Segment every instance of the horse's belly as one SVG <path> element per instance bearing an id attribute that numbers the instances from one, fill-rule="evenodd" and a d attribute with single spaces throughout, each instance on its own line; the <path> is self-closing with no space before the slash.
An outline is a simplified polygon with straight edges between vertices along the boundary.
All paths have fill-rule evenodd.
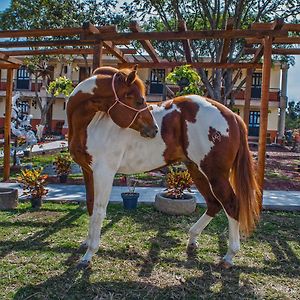
<path id="1" fill-rule="evenodd" d="M 118 172 L 126 174 L 130 174 L 148 171 L 158 168 L 165 165 L 163 154 L 165 149 L 165 145 L 158 138 L 150 139 L 141 138 L 137 141 L 132 140 L 132 143 L 128 145 L 127 149 L 125 152 L 119 168 Z"/>

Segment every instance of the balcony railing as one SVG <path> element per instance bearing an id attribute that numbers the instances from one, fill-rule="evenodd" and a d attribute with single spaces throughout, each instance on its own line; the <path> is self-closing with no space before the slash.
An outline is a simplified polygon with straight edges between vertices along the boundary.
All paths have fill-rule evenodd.
<path id="1" fill-rule="evenodd" d="M 279 102 L 280 100 L 280 89 L 270 88 L 269 91 L 269 101 Z M 254 100 L 260 100 L 261 96 L 261 88 L 252 88 L 251 93 L 251 99 Z M 245 91 L 243 90 L 241 90 L 235 94 L 235 99 L 240 100 L 244 100 L 245 98 Z"/>

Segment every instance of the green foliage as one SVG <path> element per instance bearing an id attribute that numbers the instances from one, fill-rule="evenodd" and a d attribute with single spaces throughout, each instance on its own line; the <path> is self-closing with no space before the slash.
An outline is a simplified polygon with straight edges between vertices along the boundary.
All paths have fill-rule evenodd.
<path id="1" fill-rule="evenodd" d="M 73 161 L 71 156 L 69 153 L 65 153 L 63 154 L 59 154 L 59 155 L 55 157 L 53 164 L 55 170 L 58 176 L 64 175 L 68 175 L 70 173 L 71 169 L 71 165 Z"/>
<path id="2" fill-rule="evenodd" d="M 42 28 L 40 29 L 51 28 L 74 27 L 82 26 L 83 22 L 90 21 L 97 26 L 120 23 L 124 18 L 121 11 L 116 9 L 117 1 L 115 0 L 104 0 L 100 1 L 90 0 L 67 0 L 63 1 L 59 0 L 12 0 L 9 8 L 0 13 L 0 30 L 25 29 Z"/>
<path id="3" fill-rule="evenodd" d="M 286 113 L 286 129 L 290 129 L 291 130 L 300 128 L 300 101 L 296 102 L 295 101 L 291 101 L 289 102 L 288 103 L 288 107 Z"/>
<path id="4" fill-rule="evenodd" d="M 33 198 L 40 198 L 44 196 L 48 193 L 48 190 L 45 188 L 46 182 L 48 175 L 42 175 L 43 168 L 39 168 L 33 169 L 35 168 L 31 169 L 27 169 L 21 170 L 20 176 L 17 178 L 18 182 L 22 184 L 23 185 L 24 195 L 30 195 L 32 199 Z"/>
<path id="5" fill-rule="evenodd" d="M 48 91 L 51 94 L 57 97 L 58 96 L 61 94 L 66 95 L 64 96 L 69 96 L 73 90 L 74 89 L 72 81 L 64 76 L 57 78 L 49 84 Z"/>
<path id="6" fill-rule="evenodd" d="M 167 80 L 175 84 L 180 85 L 182 81 L 186 81 L 188 85 L 184 87 L 181 91 L 176 94 L 178 95 L 197 94 L 201 94 L 200 90 L 198 86 L 201 80 L 199 74 L 189 65 L 185 65 L 183 66 L 175 67 L 175 69 L 167 75 L 166 80 Z"/>
<path id="7" fill-rule="evenodd" d="M 190 188 L 193 183 L 192 179 L 188 171 L 186 170 L 180 170 L 176 169 L 173 167 L 169 167 L 169 171 L 166 177 L 167 192 L 166 193 L 168 197 L 178 199 L 182 199 L 184 195 L 184 191 L 187 190 L 191 192 Z"/>

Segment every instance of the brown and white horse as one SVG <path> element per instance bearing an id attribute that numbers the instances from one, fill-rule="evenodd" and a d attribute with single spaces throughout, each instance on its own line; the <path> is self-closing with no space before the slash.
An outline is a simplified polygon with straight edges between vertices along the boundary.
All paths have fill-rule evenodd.
<path id="1" fill-rule="evenodd" d="M 101 111 L 106 112 L 115 123 L 122 128 L 131 128 L 137 130 L 144 137 L 154 138 L 158 131 L 157 125 L 145 101 L 145 88 L 143 83 L 137 75 L 137 65 L 133 70 L 125 69 L 119 70 L 112 67 L 101 67 L 95 70 L 92 76 L 78 84 L 71 94 L 67 102 L 68 134 L 69 148 L 75 160 L 82 166 L 84 170 L 89 171 L 90 167 L 91 158 L 86 151 L 86 130 L 88 125 L 97 111 Z"/>
<path id="2" fill-rule="evenodd" d="M 114 176 L 117 172 L 128 174 L 152 170 L 179 161 L 183 161 L 190 172 L 196 186 L 206 200 L 207 210 L 204 214 L 190 229 L 188 245 L 195 248 L 197 237 L 219 211 L 223 208 L 229 221 L 229 243 L 228 250 L 223 259 L 225 266 L 232 265 L 233 256 L 237 253 L 240 247 L 240 229 L 245 235 L 249 235 L 254 228 L 260 213 L 259 192 L 254 175 L 252 159 L 247 142 L 247 130 L 241 118 L 222 105 L 216 102 L 197 95 L 190 95 L 176 98 L 159 105 L 154 105 L 152 113 L 159 127 L 159 132 L 153 139 L 146 139 L 133 130 L 121 128 L 104 112 L 97 112 L 87 127 L 86 150 L 91 159 L 92 175 L 87 182 L 87 199 L 90 203 L 90 219 L 88 236 L 85 242 L 88 248 L 80 263 L 81 266 L 87 266 L 90 262 L 93 255 L 99 248 L 101 226 L 106 214 L 106 208 L 108 203 Z"/>

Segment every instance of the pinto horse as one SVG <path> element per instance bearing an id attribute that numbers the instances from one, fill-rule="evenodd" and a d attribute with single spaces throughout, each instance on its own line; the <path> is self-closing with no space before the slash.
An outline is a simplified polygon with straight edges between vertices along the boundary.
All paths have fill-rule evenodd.
<path id="1" fill-rule="evenodd" d="M 196 95 L 177 97 L 160 105 L 154 105 L 152 113 L 159 126 L 159 132 L 153 139 L 147 139 L 141 136 L 134 130 L 119 128 L 106 112 L 97 112 L 87 127 L 86 151 L 91 158 L 91 167 L 93 175 L 87 183 L 87 199 L 93 203 L 90 219 L 88 236 L 85 242 L 87 250 L 79 265 L 84 268 L 90 264 L 93 254 L 97 252 L 100 242 L 100 234 L 102 223 L 105 217 L 114 176 L 117 172 L 129 174 L 153 170 L 172 163 L 181 161 L 185 163 L 191 175 L 196 186 L 207 202 L 207 210 L 189 231 L 188 247 L 197 247 L 197 237 L 219 211 L 223 208 L 229 221 L 229 241 L 228 250 L 222 261 L 225 267 L 231 267 L 233 258 L 240 248 L 240 230 L 246 235 L 250 234 L 259 218 L 261 207 L 259 190 L 255 180 L 252 160 L 247 141 L 247 130 L 241 118 L 224 106 L 212 100 Z M 93 190 L 88 187 L 93 185 Z"/>
<path id="2" fill-rule="evenodd" d="M 92 169 L 91 168 L 92 158 L 88 152 L 86 147 L 87 137 L 87 127 L 97 111 L 105 112 L 115 124 L 121 128 L 130 128 L 139 132 L 141 136 L 145 137 L 154 138 L 158 131 L 158 128 L 155 120 L 145 101 L 145 88 L 143 83 L 137 75 L 137 65 L 132 70 L 126 69 L 119 70 L 112 67 L 101 67 L 95 70 L 92 76 L 78 84 L 71 94 L 67 102 L 68 136 L 69 149 L 74 161 L 78 163 L 82 168 L 87 191 L 87 205 L 89 213 L 92 214 L 94 193 Z"/>
<path id="3" fill-rule="evenodd" d="M 137 75 L 137 65 L 133 70 L 125 69 L 119 70 L 112 67 L 100 67 L 93 72 L 93 76 L 85 80 L 78 84 L 71 94 L 67 102 L 68 134 L 69 148 L 74 160 L 80 164 L 85 171 L 89 172 L 90 168 L 91 158 L 86 151 L 86 129 L 88 125 L 97 111 L 102 111 L 108 114 L 115 124 L 122 128 L 131 128 L 139 131 L 142 136 L 154 138 L 158 131 L 158 127 L 145 101 L 145 88 L 143 83 Z"/>

